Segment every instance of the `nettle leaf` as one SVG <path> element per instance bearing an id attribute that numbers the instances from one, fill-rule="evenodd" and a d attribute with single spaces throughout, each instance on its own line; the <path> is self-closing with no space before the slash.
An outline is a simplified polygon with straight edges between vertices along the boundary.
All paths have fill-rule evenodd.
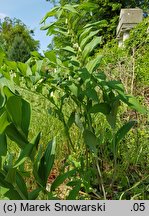
<path id="1" fill-rule="evenodd" d="M 95 36 L 90 43 L 87 44 L 84 49 L 82 53 L 82 57 L 84 61 L 88 56 L 97 46 L 97 45 L 101 43 L 101 37 L 99 37 Z"/>
<path id="2" fill-rule="evenodd" d="M 93 105 L 89 111 L 91 113 L 99 113 L 100 112 L 106 115 L 110 113 L 111 109 L 110 105 L 106 103 L 101 103 Z"/>
<path id="3" fill-rule="evenodd" d="M 122 126 L 117 132 L 115 136 L 115 141 L 116 145 L 121 141 L 130 130 L 137 122 L 135 121 L 130 121 L 126 123 L 124 123 L 126 124 Z"/>
<path id="4" fill-rule="evenodd" d="M 97 147 L 96 149 L 98 142 L 97 138 L 94 133 L 89 130 L 84 130 L 83 135 L 84 141 L 86 145 L 90 150 L 92 152 L 95 154 L 97 154 Z"/>

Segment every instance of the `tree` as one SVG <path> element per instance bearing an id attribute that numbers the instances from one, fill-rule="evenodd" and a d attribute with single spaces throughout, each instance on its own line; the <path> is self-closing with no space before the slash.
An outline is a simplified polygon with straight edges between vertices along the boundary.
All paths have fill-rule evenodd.
<path id="1" fill-rule="evenodd" d="M 3 22 L 0 23 L 0 45 L 3 49 L 7 55 L 10 60 L 20 61 L 25 62 L 30 56 L 30 52 L 33 51 L 38 50 L 39 46 L 39 41 L 33 39 L 33 37 L 32 37 L 34 33 L 33 30 L 29 30 L 25 24 L 20 20 L 15 18 L 12 20 L 8 17 L 6 17 Z"/>

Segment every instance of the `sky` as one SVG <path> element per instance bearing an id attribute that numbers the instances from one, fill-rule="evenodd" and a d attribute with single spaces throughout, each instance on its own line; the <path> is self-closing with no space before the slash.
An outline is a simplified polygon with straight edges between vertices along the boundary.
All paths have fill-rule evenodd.
<path id="1" fill-rule="evenodd" d="M 11 18 L 15 18 L 13 17 L 20 19 L 29 29 L 33 29 L 34 31 L 34 39 L 39 40 L 40 42 L 40 52 L 47 49 L 47 45 L 50 44 L 51 40 L 51 37 L 47 36 L 46 35 L 46 31 L 40 30 L 41 25 L 40 22 L 45 15 L 53 6 L 53 5 L 45 0 L 0 0 L 0 19 L 5 18 L 3 17 L 7 16 Z"/>

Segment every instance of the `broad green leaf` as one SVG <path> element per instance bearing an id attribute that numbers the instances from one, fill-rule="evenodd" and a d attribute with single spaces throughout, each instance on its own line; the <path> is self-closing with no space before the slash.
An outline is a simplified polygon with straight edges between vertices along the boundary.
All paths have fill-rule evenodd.
<path id="1" fill-rule="evenodd" d="M 87 70 L 91 73 L 93 72 L 98 68 L 101 61 L 102 57 L 103 56 L 100 55 L 96 56 L 93 60 L 89 61 L 86 65 Z"/>
<path id="2" fill-rule="evenodd" d="M 15 125 L 11 124 L 7 127 L 7 128 L 6 132 L 5 132 L 8 137 L 13 141 L 17 143 L 20 148 L 24 148 L 25 146 L 28 142 L 28 140 L 23 136 L 22 135 L 16 128 Z"/>
<path id="3" fill-rule="evenodd" d="M 41 187 L 38 188 L 28 193 L 28 196 L 29 200 L 36 200 L 36 199 L 39 195 L 39 194 L 42 189 Z"/>
<path id="4" fill-rule="evenodd" d="M 22 120 L 22 102 L 21 97 L 17 96 L 13 96 L 9 98 L 6 105 L 7 111 L 9 114 L 11 119 L 14 123 L 16 126 L 17 128 L 18 126 L 20 130 L 21 126 Z"/>
<path id="5" fill-rule="evenodd" d="M 6 156 L 7 152 L 7 142 L 6 135 L 4 134 L 0 134 L 0 156 Z"/>
<path id="6" fill-rule="evenodd" d="M 109 104 L 105 103 L 101 103 L 93 105 L 89 111 L 91 113 L 96 113 L 100 112 L 106 115 L 110 113 L 111 108 Z"/>
<path id="7" fill-rule="evenodd" d="M 98 30 L 94 31 L 91 31 L 87 37 L 86 35 L 85 39 L 84 37 L 80 44 L 80 48 L 83 50 L 84 47 L 87 43 L 93 36 L 98 35 L 96 34 L 100 31 Z"/>
<path id="8" fill-rule="evenodd" d="M 5 176 L 6 177 L 2 172 L 1 170 L 0 175 L 0 186 L 1 186 L 5 188 L 13 188 L 13 186 L 5 180 Z"/>
<path id="9" fill-rule="evenodd" d="M 75 112 L 75 122 L 79 129 L 82 130 L 83 130 L 84 127 L 83 126 L 82 122 L 80 118 L 80 114 L 77 112 Z"/>
<path id="10" fill-rule="evenodd" d="M 126 104 L 128 104 L 130 108 L 134 109 L 139 112 L 143 114 L 146 114 L 147 112 L 147 111 L 138 101 L 135 97 L 127 95 L 129 96 L 127 96 L 128 100 L 128 103 Z"/>
<path id="11" fill-rule="evenodd" d="M 69 89 L 71 90 L 72 94 L 76 96 L 77 98 L 78 94 L 78 88 L 73 82 L 70 86 L 69 84 Z"/>
<path id="12" fill-rule="evenodd" d="M 114 101 L 112 104 L 108 104 L 111 105 L 111 109 L 110 113 L 106 115 L 106 118 L 108 122 L 113 129 L 115 129 L 116 125 L 116 122 L 118 109 L 120 105 L 120 101 L 118 100 Z"/>
<path id="13" fill-rule="evenodd" d="M 70 128 L 75 121 L 75 112 L 72 112 L 68 120 L 67 125 L 68 129 L 70 129 Z"/>
<path id="14" fill-rule="evenodd" d="M 55 155 L 56 142 L 55 137 L 53 140 L 49 142 L 45 151 L 45 152 L 40 161 L 40 163 L 39 167 L 38 174 L 41 178 L 44 184 L 45 185 L 46 185 L 48 177 L 49 177 L 49 175 L 54 163 Z"/>
<path id="15" fill-rule="evenodd" d="M 16 182 L 16 168 L 9 168 L 8 171 L 7 176 L 6 174 L 5 181 L 6 181 L 14 186 Z"/>
<path id="16" fill-rule="evenodd" d="M 6 86 L 4 86 L 3 91 L 7 98 L 8 100 L 11 96 L 15 96 L 16 95 L 17 96 L 15 93 L 10 90 L 11 89 Z"/>
<path id="17" fill-rule="evenodd" d="M 28 198 L 28 194 L 26 185 L 25 181 L 21 175 L 21 173 L 20 175 L 17 171 L 16 176 L 16 184 L 15 188 L 17 192 L 18 192 L 22 199 L 23 199 L 27 200 Z"/>
<path id="18" fill-rule="evenodd" d="M 84 130 L 83 135 L 84 141 L 86 145 L 90 150 L 92 152 L 96 155 L 97 155 L 97 146 L 98 142 L 97 138 L 94 133 L 89 130 L 85 129 L 87 130 Z"/>
<path id="19" fill-rule="evenodd" d="M 48 51 L 44 53 L 45 57 L 46 57 L 52 62 L 56 63 L 56 54 L 54 50 L 50 50 L 52 51 Z"/>
<path id="20" fill-rule="evenodd" d="M 57 10 L 61 7 L 57 6 L 53 8 L 44 16 L 45 17 L 41 20 L 40 24 L 41 22 L 41 24 L 45 22 L 45 20 L 49 17 L 55 16 L 57 11 Z"/>
<path id="21" fill-rule="evenodd" d="M 115 136 L 115 141 L 116 145 L 122 140 L 129 131 L 136 123 L 136 121 L 131 121 L 129 122 L 128 122 L 120 128 L 117 132 Z"/>
<path id="22" fill-rule="evenodd" d="M 30 143 L 26 144 L 26 145 L 21 152 L 19 157 L 14 166 L 14 168 L 15 168 L 19 166 L 26 161 L 27 158 L 30 157 L 31 154 L 34 147 L 34 145 L 32 144 L 28 144 Z"/>
<path id="23" fill-rule="evenodd" d="M 29 103 L 23 99 L 21 100 L 22 104 L 22 114 L 21 127 L 27 138 L 28 135 L 30 122 L 31 114 L 31 108 Z"/>
<path id="24" fill-rule="evenodd" d="M 95 36 L 90 43 L 87 44 L 84 49 L 82 53 L 83 60 L 85 60 L 89 55 L 95 48 L 96 46 L 97 48 L 97 45 L 101 43 L 101 37 L 99 37 Z"/>
<path id="25" fill-rule="evenodd" d="M 77 10 L 74 8 L 78 5 L 73 5 L 73 6 L 69 4 L 65 4 L 63 7 L 63 9 L 67 10 L 73 13 L 77 13 L 78 14 Z"/>
<path id="26" fill-rule="evenodd" d="M 84 26 L 84 28 L 93 27 L 93 26 L 100 27 L 106 27 L 108 23 L 106 20 L 100 20 L 102 21 L 93 22 L 95 23 L 90 23 Z"/>
<path id="27" fill-rule="evenodd" d="M 11 189 L 7 191 L 4 195 L 11 200 L 22 200 L 22 198 L 19 194 L 15 189 Z"/>
<path id="28" fill-rule="evenodd" d="M 2 134 L 10 123 L 8 120 L 8 119 L 6 111 L 0 116 L 0 134 Z"/>
<path id="29" fill-rule="evenodd" d="M 34 147 L 30 156 L 31 160 L 34 160 L 34 158 L 36 154 L 40 140 L 41 136 L 41 132 L 40 132 L 32 139 L 31 143 Z"/>
<path id="30" fill-rule="evenodd" d="M 36 157 L 34 161 L 33 168 L 33 174 L 35 178 L 35 179 L 38 184 L 43 186 L 44 184 L 41 178 L 43 177 L 40 176 L 40 172 L 38 172 L 40 164 L 40 163 L 42 156 L 43 147 L 41 144 L 38 149 L 38 152 Z"/>
<path id="31" fill-rule="evenodd" d="M 68 178 L 72 177 L 76 172 L 75 168 L 74 170 L 71 170 L 63 174 L 60 174 L 55 180 L 52 184 L 51 187 L 51 191 L 53 191 L 57 188 Z"/>
<path id="32" fill-rule="evenodd" d="M 110 81 L 109 82 L 108 80 L 107 85 L 114 90 L 118 90 L 122 92 L 126 91 L 125 90 L 123 85 L 120 81 L 114 80 Z"/>
<path id="33" fill-rule="evenodd" d="M 78 180 L 76 186 L 71 190 L 70 191 L 70 192 L 67 198 L 65 199 L 70 200 L 76 200 L 80 190 L 81 186 L 81 182 L 82 181 Z"/>
<path id="34" fill-rule="evenodd" d="M 0 90 L 0 109 L 3 107 L 6 101 L 6 99 L 2 92 L 1 93 L 1 88 Z"/>
<path id="35" fill-rule="evenodd" d="M 17 96 L 13 96 L 9 98 L 6 105 L 7 110 L 11 119 L 20 133 L 24 136 L 27 137 L 28 135 L 28 130 L 30 122 L 30 115 L 31 111 L 30 108 L 30 104 L 26 101 L 21 98 L 22 97 Z"/>
<path id="36" fill-rule="evenodd" d="M 88 28 L 87 28 L 80 34 L 79 38 L 79 42 L 80 44 L 82 40 L 91 32 L 92 28 L 92 27 Z"/>
<path id="37" fill-rule="evenodd" d="M 74 54 L 76 54 L 76 52 L 72 47 L 68 46 L 65 47 L 61 49 L 69 52 L 70 52 Z"/>
<path id="38" fill-rule="evenodd" d="M 79 9 L 85 9 L 86 12 L 87 10 L 90 11 L 95 9 L 98 10 L 96 9 L 100 6 L 99 5 L 91 2 L 84 2 L 79 5 Z"/>

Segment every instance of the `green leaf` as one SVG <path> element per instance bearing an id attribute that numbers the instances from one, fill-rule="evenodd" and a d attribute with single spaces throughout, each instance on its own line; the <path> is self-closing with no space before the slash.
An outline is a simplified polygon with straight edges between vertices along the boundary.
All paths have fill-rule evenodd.
<path id="1" fill-rule="evenodd" d="M 6 135 L 4 134 L 0 134 L 0 156 L 6 156 L 7 152 L 7 142 Z"/>
<path id="2" fill-rule="evenodd" d="M 67 200 L 76 200 L 80 190 L 81 186 L 81 182 L 82 181 L 78 180 L 76 185 L 70 192 L 67 198 Z"/>
<path id="3" fill-rule="evenodd" d="M 146 114 L 147 112 L 147 110 L 142 106 L 141 105 L 135 97 L 131 96 L 127 96 L 128 98 L 128 104 L 130 108 L 134 109 L 139 112 L 143 114 Z"/>
<path id="4" fill-rule="evenodd" d="M 78 87 L 74 84 L 76 83 L 71 83 L 73 84 L 69 85 L 69 88 L 73 94 L 74 95 L 77 97 L 78 95 Z"/>
<path id="5" fill-rule="evenodd" d="M 83 50 L 84 47 L 87 43 L 93 36 L 98 35 L 96 34 L 100 31 L 98 30 L 94 31 L 91 31 L 87 37 L 86 35 L 85 39 L 84 37 L 80 44 L 80 48 Z"/>
<path id="6" fill-rule="evenodd" d="M 21 197 L 23 199 L 27 200 L 28 198 L 28 194 L 26 185 L 25 181 L 21 175 L 21 173 L 20 175 L 17 171 L 16 176 L 16 186 L 15 187 L 17 191 Z"/>
<path id="7" fill-rule="evenodd" d="M 108 81 L 107 84 L 111 89 L 118 90 L 122 92 L 124 92 L 124 90 L 125 90 L 123 85 L 120 81 L 112 80 L 113 81 Z"/>
<path id="8" fill-rule="evenodd" d="M 77 13 L 78 14 L 77 10 L 74 8 L 78 5 L 73 5 L 73 6 L 69 4 L 65 4 L 63 7 L 63 9 L 67 10 L 73 13 Z"/>
<path id="9" fill-rule="evenodd" d="M 47 58 L 52 62 L 56 64 L 56 54 L 54 50 L 50 50 L 52 51 L 48 51 L 44 53 L 45 57 Z"/>
<path id="10" fill-rule="evenodd" d="M 63 183 L 67 178 L 71 177 L 76 173 L 76 169 L 72 170 L 71 170 L 65 173 L 58 176 L 52 184 L 51 187 L 51 191 L 53 191 Z"/>
<path id="11" fill-rule="evenodd" d="M 90 23 L 84 26 L 84 28 L 92 27 L 95 26 L 99 28 L 100 27 L 106 27 L 108 24 L 107 20 L 100 20 L 102 21 L 93 22 L 95 23 Z"/>
<path id="12" fill-rule="evenodd" d="M 76 112 L 75 113 L 75 122 L 79 129 L 83 131 L 83 127 L 84 129 L 82 122 L 80 118 L 80 114 Z"/>
<path id="13" fill-rule="evenodd" d="M 24 147 L 28 142 L 28 140 L 23 136 L 22 135 L 16 128 L 15 125 L 11 124 L 7 127 L 6 134 L 12 141 L 13 141 L 17 143 L 20 148 L 24 148 Z"/>
<path id="14" fill-rule="evenodd" d="M 0 117 L 0 134 L 2 134 L 10 123 L 7 118 L 7 115 L 6 110 Z"/>
<path id="15" fill-rule="evenodd" d="M 30 157 L 31 154 L 34 147 L 34 146 L 35 145 L 31 144 L 28 143 L 21 152 L 19 157 L 14 166 L 14 168 L 18 167 L 19 166 L 26 161 L 27 158 Z"/>
<path id="16" fill-rule="evenodd" d="M 13 186 L 5 180 L 5 176 L 6 177 L 1 171 L 0 173 L 0 186 L 4 187 L 5 188 L 13 188 Z"/>
<path id="17" fill-rule="evenodd" d="M 22 104 L 22 114 L 21 127 L 26 136 L 27 138 L 28 136 L 29 129 L 31 114 L 31 108 L 29 103 L 23 99 L 21 100 Z"/>
<path id="18" fill-rule="evenodd" d="M 11 119 L 20 133 L 24 136 L 27 137 L 28 135 L 28 130 L 30 122 L 30 115 L 31 111 L 30 108 L 30 104 L 26 101 L 21 98 L 22 97 L 17 96 L 13 96 L 9 98 L 7 102 L 6 107 Z"/>
<path id="19" fill-rule="evenodd" d="M 36 199 L 39 195 L 40 191 L 41 193 L 42 188 L 40 187 L 28 193 L 28 196 L 29 200 L 36 200 Z"/>
<path id="20" fill-rule="evenodd" d="M 110 113 L 111 108 L 109 104 L 105 103 L 101 103 L 93 105 L 89 111 L 91 113 L 96 113 L 100 112 L 106 115 Z"/>
<path id="21" fill-rule="evenodd" d="M 22 200 L 21 196 L 19 194 L 16 190 L 12 189 L 11 189 L 7 191 L 4 195 L 11 200 Z"/>
<path id="22" fill-rule="evenodd" d="M 120 101 L 119 100 L 115 100 L 112 104 L 108 104 L 111 106 L 111 110 L 109 114 L 106 115 L 106 118 L 108 122 L 113 129 L 115 129 L 116 125 L 116 122 L 118 109 L 120 105 Z"/>
<path id="23" fill-rule="evenodd" d="M 87 70 L 91 73 L 93 72 L 98 68 L 101 61 L 102 57 L 101 55 L 97 55 L 94 59 L 88 62 L 86 66 Z"/>
<path id="24" fill-rule="evenodd" d="M 1 91 L 1 88 L 0 91 L 0 109 L 3 107 L 6 101 L 5 97 Z"/>
<path id="25" fill-rule="evenodd" d="M 75 112 L 72 112 L 68 120 L 67 125 L 68 129 L 70 129 L 70 128 L 75 121 Z"/>
<path id="26" fill-rule="evenodd" d="M 44 186 L 46 185 L 48 177 L 49 177 L 49 175 L 54 163 L 55 155 L 56 142 L 55 138 L 51 141 L 50 141 L 48 145 L 42 158 L 41 159 L 39 167 L 38 174 L 41 178 L 43 182 Z"/>
<path id="27" fill-rule="evenodd" d="M 87 44 L 84 49 L 82 53 L 83 60 L 85 60 L 94 49 L 97 45 L 101 43 L 101 37 L 97 37 L 95 36 L 90 43 Z"/>
<path id="28" fill-rule="evenodd" d="M 79 43 L 81 43 L 81 42 L 90 32 L 92 28 L 92 27 L 88 28 L 87 28 L 80 34 L 79 39 Z"/>
<path id="29" fill-rule="evenodd" d="M 90 150 L 92 152 L 95 154 L 97 154 L 97 147 L 96 149 L 98 142 L 97 138 L 94 133 L 89 130 L 85 129 L 87 130 L 84 130 L 83 135 L 84 141 L 86 145 Z"/>
<path id="30" fill-rule="evenodd" d="M 61 7 L 57 6 L 53 8 L 44 16 L 44 17 L 41 21 L 40 23 L 43 24 L 41 23 L 45 22 L 45 20 L 49 17 L 55 16 L 57 11 L 57 10 Z"/>
<path id="31" fill-rule="evenodd" d="M 8 172 L 5 178 L 5 182 L 6 181 L 11 184 L 14 185 L 15 185 L 16 181 L 16 168 L 9 168 Z"/>
<path id="32" fill-rule="evenodd" d="M 128 122 L 120 128 L 117 132 L 115 136 L 115 141 L 116 145 L 122 140 L 129 131 L 136 123 L 136 121 L 130 121 Z"/>
<path id="33" fill-rule="evenodd" d="M 65 47 L 61 49 L 69 52 L 70 52 L 74 54 L 76 54 L 76 52 L 72 47 L 68 46 Z"/>

